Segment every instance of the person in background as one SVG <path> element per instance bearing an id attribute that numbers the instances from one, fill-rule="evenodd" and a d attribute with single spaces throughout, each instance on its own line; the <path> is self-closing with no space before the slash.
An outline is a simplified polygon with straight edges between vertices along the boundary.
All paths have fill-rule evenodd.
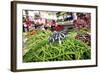
<path id="1" fill-rule="evenodd" d="M 84 19 L 85 15 L 81 14 L 79 15 L 78 15 L 76 20 L 73 21 L 73 23 L 75 27 L 76 28 L 81 29 L 79 28 L 84 28 L 87 24 L 86 20 Z"/>
<path id="2" fill-rule="evenodd" d="M 23 17 L 23 32 L 28 32 L 29 30 L 32 26 L 33 21 L 32 20 L 29 16 L 25 16 L 27 17 Z"/>
<path id="3" fill-rule="evenodd" d="M 26 23 L 26 19 L 27 18 L 23 17 L 23 32 L 27 32 L 28 31 L 28 27 Z"/>
<path id="4" fill-rule="evenodd" d="M 29 31 L 30 26 L 31 28 L 32 22 L 29 17 L 30 16 L 26 16 L 26 20 L 25 24 L 27 25 L 27 30 Z"/>
<path id="5" fill-rule="evenodd" d="M 57 26 L 56 23 L 56 21 L 55 20 L 51 20 L 50 24 L 51 28 L 51 31 L 54 31 L 56 26 Z"/>

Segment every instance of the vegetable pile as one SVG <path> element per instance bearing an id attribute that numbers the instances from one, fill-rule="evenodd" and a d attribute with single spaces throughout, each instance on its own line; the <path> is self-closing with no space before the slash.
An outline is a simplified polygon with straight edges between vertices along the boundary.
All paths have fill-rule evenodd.
<path id="1" fill-rule="evenodd" d="M 90 59 L 91 57 L 91 51 L 90 46 L 89 46 L 80 40 L 75 39 L 75 36 L 78 34 L 75 32 L 69 32 L 67 37 L 66 37 L 63 39 L 61 44 L 57 43 L 58 42 L 54 43 L 49 43 L 49 40 L 48 39 L 51 34 L 52 36 L 52 32 L 48 30 L 38 30 L 36 34 L 37 35 L 31 35 L 29 39 L 27 40 L 25 44 L 26 44 L 25 49 L 29 49 L 23 56 L 23 62 L 42 62 L 47 61 L 45 62 L 50 61 L 57 61 L 72 60 L 79 60 Z"/>

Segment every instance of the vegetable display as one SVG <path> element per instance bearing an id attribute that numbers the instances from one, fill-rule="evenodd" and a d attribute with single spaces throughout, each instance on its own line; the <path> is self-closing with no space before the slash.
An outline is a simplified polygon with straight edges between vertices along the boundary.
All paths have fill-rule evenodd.
<path id="1" fill-rule="evenodd" d="M 75 32 L 69 32 L 67 36 L 68 37 L 66 37 L 62 40 L 61 41 L 62 43 L 60 44 L 56 42 L 54 43 L 50 43 L 48 38 L 53 34 L 51 31 L 47 30 L 38 30 L 36 34 L 37 35 L 31 35 L 28 40 L 27 40 L 25 44 L 26 44 L 25 48 L 23 49 L 28 49 L 28 50 L 23 56 L 23 62 L 42 62 L 47 61 L 45 62 L 52 61 L 57 61 L 72 60 L 78 60 L 91 59 L 91 51 L 90 46 L 87 45 L 87 44 L 80 40 L 78 40 L 74 37 L 78 34 Z"/>

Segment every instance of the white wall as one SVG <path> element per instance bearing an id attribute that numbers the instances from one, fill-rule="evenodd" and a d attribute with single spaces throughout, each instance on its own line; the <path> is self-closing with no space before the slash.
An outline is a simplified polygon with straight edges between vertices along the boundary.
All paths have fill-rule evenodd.
<path id="1" fill-rule="evenodd" d="M 11 9 L 10 5 L 10 1 L 12 0 L 0 0 L 0 73 L 12 73 L 10 70 L 10 7 Z M 100 71 L 100 64 L 98 67 L 86 68 L 69 69 L 56 70 L 40 71 L 35 71 L 34 73 L 87 73 L 87 72 L 90 73 L 99 73 Z M 92 5 L 98 5 L 100 4 L 99 0 L 29 0 L 32 1 L 43 2 L 62 3 L 73 4 L 77 4 Z M 99 51 L 98 55 L 100 56 L 100 49 L 98 47 L 98 53 Z M 28 73 L 33 73 L 31 70 L 31 72 L 25 72 Z M 100 57 L 99 58 L 99 65 L 100 63 Z M 98 25 L 98 28 L 100 28 L 100 25 Z M 100 34 L 97 36 L 100 37 Z M 100 19 L 98 16 L 98 20 Z M 98 42 L 100 39 L 99 37 Z M 100 10 L 99 10 L 98 14 L 100 11 Z M 98 15 L 99 17 L 100 15 L 100 14 Z M 99 32 L 100 30 L 100 29 L 98 30 Z M 100 8 L 100 6 L 98 7 Z M 99 22 L 100 24 L 100 21 Z"/>

